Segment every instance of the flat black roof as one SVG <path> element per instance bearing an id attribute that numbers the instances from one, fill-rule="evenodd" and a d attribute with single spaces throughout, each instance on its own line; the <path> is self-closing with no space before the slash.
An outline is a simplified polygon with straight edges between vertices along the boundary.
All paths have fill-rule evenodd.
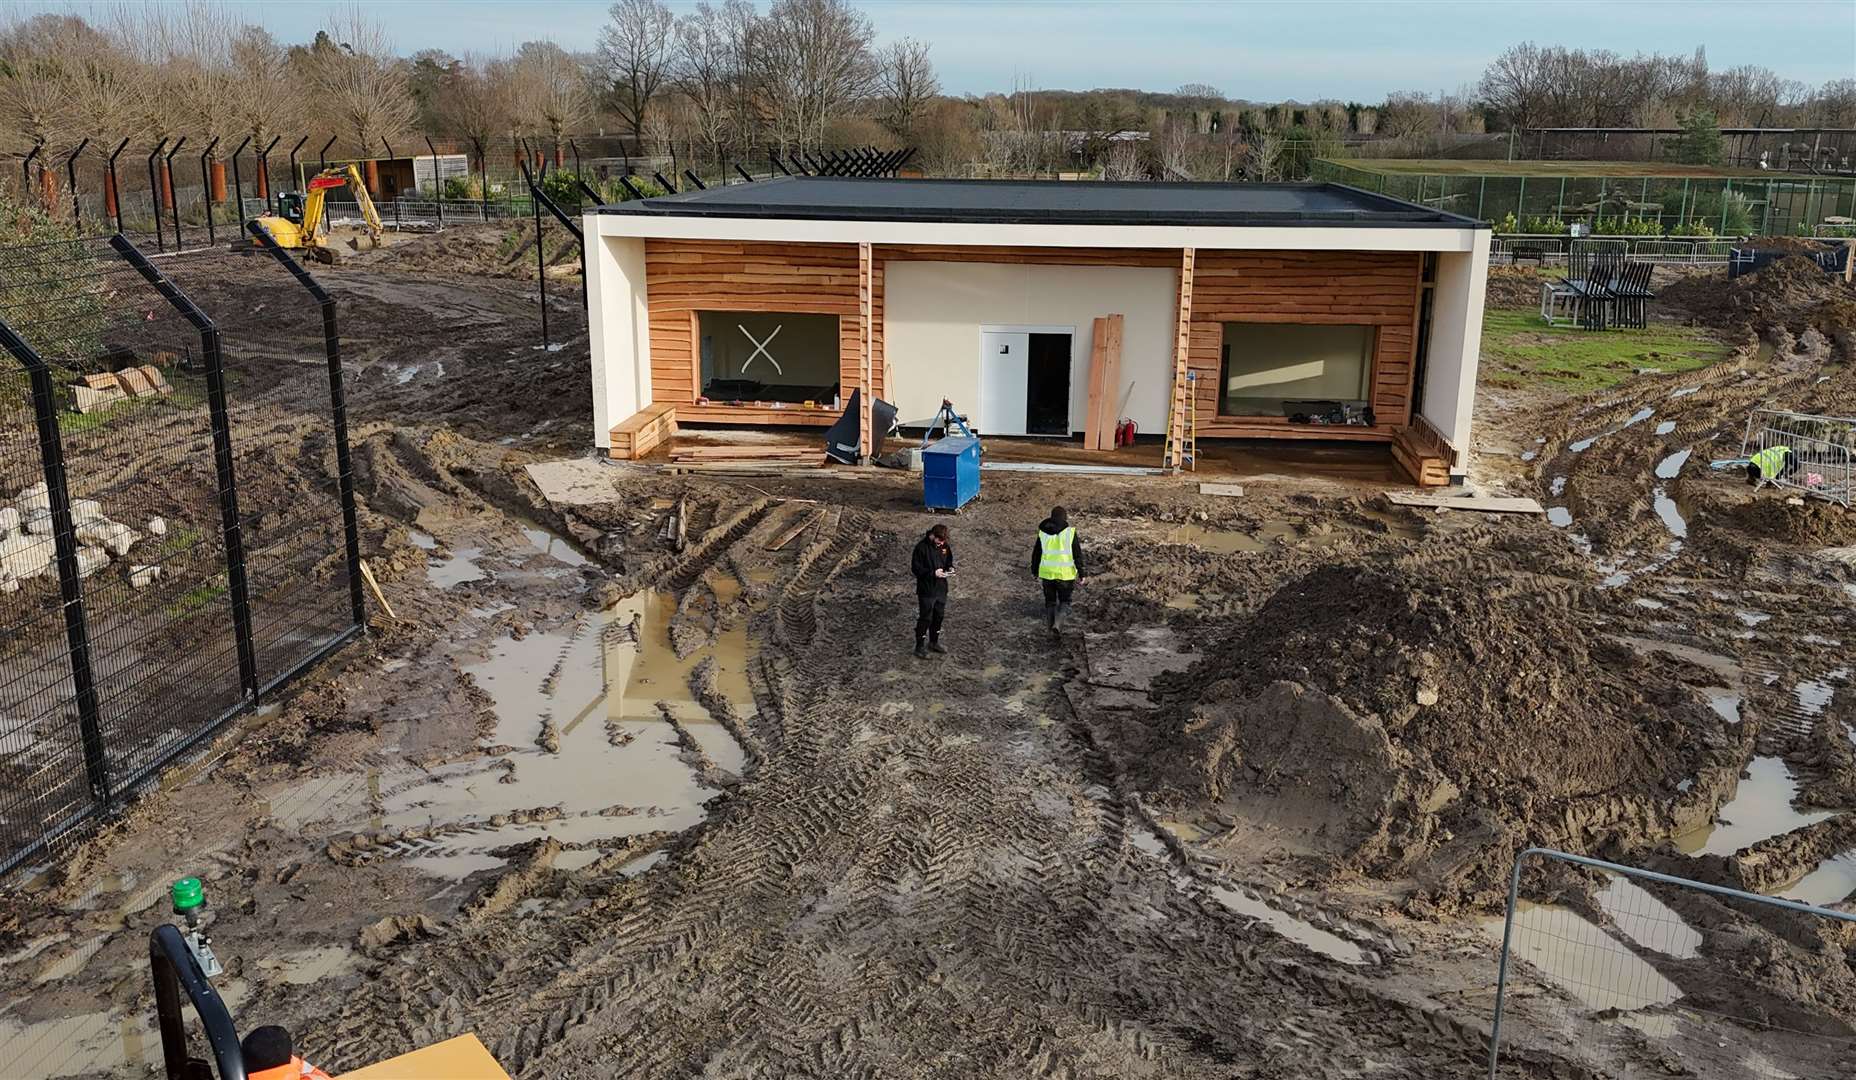
<path id="1" fill-rule="evenodd" d="M 1022 180 L 894 179 L 783 177 L 600 206 L 600 213 L 663 216 L 1024 224 L 1223 226 L 1439 227 L 1489 228 L 1478 220 L 1336 183 L 1176 183 Z"/>

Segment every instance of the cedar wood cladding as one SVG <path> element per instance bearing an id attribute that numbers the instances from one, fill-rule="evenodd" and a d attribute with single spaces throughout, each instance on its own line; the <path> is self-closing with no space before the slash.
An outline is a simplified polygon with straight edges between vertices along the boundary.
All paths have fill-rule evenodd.
<path id="1" fill-rule="evenodd" d="M 1409 420 L 1420 254 L 1368 252 L 1247 252 L 1198 250 L 1188 361 L 1199 377 L 1198 425 L 1201 436 L 1246 435 L 1385 438 Z M 814 244 L 648 239 L 646 257 L 653 401 L 677 405 L 679 420 L 756 423 L 829 423 L 837 417 L 830 410 L 762 409 L 722 405 L 696 407 L 695 313 L 702 310 L 822 313 L 840 317 L 839 375 L 845 398 L 857 383 L 860 343 L 857 244 Z M 1275 418 L 1216 418 L 1223 323 L 1230 321 L 1373 324 L 1377 329 L 1371 394 L 1380 425 L 1372 430 L 1288 425 Z M 1179 267 L 1180 254 L 1173 250 L 878 246 L 873 249 L 872 368 L 877 397 L 883 396 L 883 266 L 890 260 L 1007 263 L 1046 265 Z"/>

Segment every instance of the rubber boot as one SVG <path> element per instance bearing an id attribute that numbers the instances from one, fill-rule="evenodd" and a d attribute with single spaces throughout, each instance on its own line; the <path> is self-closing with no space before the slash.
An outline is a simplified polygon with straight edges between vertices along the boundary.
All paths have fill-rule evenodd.
<path id="1" fill-rule="evenodd" d="M 922 641 L 918 639 L 913 650 L 913 655 L 919 659 L 926 659 L 928 654 Z"/>
<path id="2" fill-rule="evenodd" d="M 931 638 L 927 647 L 929 652 L 936 654 L 946 654 L 948 650 L 942 646 L 938 638 Z"/>

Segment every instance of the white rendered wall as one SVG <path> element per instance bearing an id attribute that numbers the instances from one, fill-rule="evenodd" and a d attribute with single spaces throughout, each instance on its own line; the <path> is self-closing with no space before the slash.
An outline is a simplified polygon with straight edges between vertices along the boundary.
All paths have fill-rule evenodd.
<path id="1" fill-rule="evenodd" d="M 933 417 L 943 397 L 952 400 L 957 410 L 976 419 L 980 413 L 981 326 L 1072 327 L 1071 430 L 1079 431 L 1086 420 L 1094 317 L 1112 314 L 1124 315 L 1122 355 L 1115 407 L 1133 382 L 1129 403 L 1120 413 L 1134 419 L 1142 433 L 1164 432 L 1171 390 L 1176 271 L 1165 268 L 1074 267 L 891 260 L 885 264 L 883 349 L 894 380 L 893 399 L 904 422 Z"/>
<path id="2" fill-rule="evenodd" d="M 1440 253 L 1434 289 L 1432 319 L 1420 412 L 1457 451 L 1457 460 L 1450 470 L 1454 479 L 1464 477 L 1468 460 L 1485 299 L 1490 232 L 1476 231 L 1474 250 L 1464 253 Z"/>
<path id="3" fill-rule="evenodd" d="M 611 448 L 610 429 L 651 402 L 648 324 L 644 239 L 635 237 L 597 236 L 595 215 L 586 215 L 586 236 L 598 238 L 589 244 L 587 268 L 589 337 L 595 444 L 602 449 Z"/>

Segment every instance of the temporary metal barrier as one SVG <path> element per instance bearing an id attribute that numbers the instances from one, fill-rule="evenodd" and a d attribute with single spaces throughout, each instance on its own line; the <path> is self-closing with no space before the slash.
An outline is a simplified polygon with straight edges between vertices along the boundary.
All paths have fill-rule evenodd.
<path id="1" fill-rule="evenodd" d="M 1751 459 L 1759 452 L 1782 447 L 1789 448 L 1790 454 L 1775 476 L 1765 481 L 1773 485 L 1849 507 L 1852 501 L 1852 457 L 1856 452 L 1856 419 L 1757 408 L 1750 414 L 1743 439 L 1742 456 Z"/>
<path id="2" fill-rule="evenodd" d="M 1622 253 L 1634 260 L 1666 265 L 1725 266 L 1736 240 L 1707 237 L 1632 238 L 1607 236 L 1575 238 L 1562 234 L 1503 233 L 1492 236 L 1490 258 L 1491 265 L 1519 265 L 1531 263 L 1542 266 L 1562 266 L 1567 264 L 1575 245 L 1600 245 Z"/>
<path id="3" fill-rule="evenodd" d="M 279 251 L 274 302 L 218 318 L 183 285 L 200 260 L 224 260 L 223 252 L 172 255 L 157 263 L 120 235 L 0 249 L 0 392 L 0 875 L 48 859 L 234 717 L 357 633 L 364 621 L 333 301 Z M 292 309 L 320 309 L 329 396 L 325 407 L 288 403 L 305 445 L 278 445 L 278 407 L 251 403 L 284 383 L 300 388 L 304 368 L 275 354 L 278 327 L 289 323 Z M 303 475 L 326 451 L 335 460 L 330 476 Z"/>
<path id="4" fill-rule="evenodd" d="M 1827 273 L 1841 274 L 1850 255 L 1849 251 L 1840 244 L 1817 251 L 1802 252 L 1764 248 L 1735 248 L 1730 251 L 1727 261 L 1729 279 L 1755 272 L 1782 259 L 1793 257 L 1802 257 L 1814 263 Z"/>
<path id="5" fill-rule="evenodd" d="M 1775 937 L 1809 941 L 1814 929 L 1856 925 L 1856 913 L 1829 909 L 1548 849 L 1530 848 L 1515 857 L 1504 921 L 1487 1073 L 1497 1077 L 1505 1049 L 1538 1048 L 1577 1058 L 1608 1077 L 1645 1078 L 1671 1075 L 1675 1060 L 1692 1067 L 1678 1071 L 1687 1076 L 1785 1078 L 1826 1075 L 1829 1062 L 1846 1062 L 1856 1043 L 1841 1022 L 1828 1017 L 1818 1030 L 1808 1030 L 1808 1005 L 1774 1010 L 1772 997 L 1731 992 L 1743 979 L 1740 935 L 1694 925 L 1683 913 L 1700 911 L 1724 920 L 1772 919 Z M 1532 904 L 1521 897 L 1523 876 L 1530 870 L 1556 881 L 1597 876 L 1604 880 L 1591 907 Z"/>

